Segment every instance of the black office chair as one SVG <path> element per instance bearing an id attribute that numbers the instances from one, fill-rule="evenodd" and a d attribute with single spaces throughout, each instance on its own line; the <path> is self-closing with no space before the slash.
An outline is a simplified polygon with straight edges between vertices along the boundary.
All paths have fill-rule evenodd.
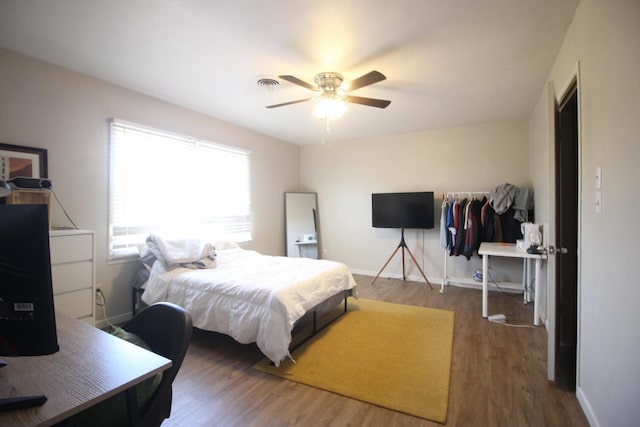
<path id="1" fill-rule="evenodd" d="M 162 379 L 158 387 L 151 397 L 142 406 L 138 405 L 135 389 L 128 390 L 126 394 L 128 408 L 134 410 L 129 410 L 129 421 L 132 426 L 160 426 L 164 419 L 170 417 L 172 400 L 172 384 L 180 368 L 186 353 L 192 334 L 192 320 L 190 314 L 179 306 L 165 302 L 161 302 L 152 305 L 140 312 L 123 326 L 124 330 L 140 337 L 150 348 L 154 352 L 172 360 L 172 366 L 163 372 Z"/>
<path id="2" fill-rule="evenodd" d="M 163 372 L 159 384 L 153 378 L 133 387 L 55 425 L 57 427 L 112 427 L 116 426 L 155 427 L 160 426 L 164 419 L 170 417 L 172 401 L 172 384 L 183 362 L 192 334 L 192 319 L 190 314 L 182 308 L 170 303 L 162 302 L 151 305 L 132 318 L 122 329 L 135 336 L 120 337 L 143 346 L 154 352 L 171 360 L 173 365 Z M 140 338 L 145 345 L 139 342 Z"/>

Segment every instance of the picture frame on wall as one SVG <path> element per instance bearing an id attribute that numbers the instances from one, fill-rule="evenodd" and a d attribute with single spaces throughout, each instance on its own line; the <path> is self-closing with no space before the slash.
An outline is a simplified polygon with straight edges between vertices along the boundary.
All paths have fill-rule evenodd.
<path id="1" fill-rule="evenodd" d="M 0 180 L 7 181 L 17 177 L 38 178 L 48 178 L 47 159 L 47 149 L 22 146 L 10 144 L 0 143 Z"/>

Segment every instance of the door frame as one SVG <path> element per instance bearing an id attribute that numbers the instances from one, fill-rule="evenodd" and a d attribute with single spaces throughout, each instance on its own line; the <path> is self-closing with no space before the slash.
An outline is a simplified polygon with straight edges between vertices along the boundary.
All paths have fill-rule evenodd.
<path id="1" fill-rule="evenodd" d="M 583 172 L 582 157 L 582 127 L 581 108 L 582 98 L 580 64 L 579 60 L 559 90 L 555 90 L 551 84 L 549 90 L 549 143 L 548 152 L 549 158 L 548 201 L 549 213 L 548 234 L 546 232 L 547 246 L 557 247 L 556 236 L 556 199 L 555 161 L 556 125 L 555 110 L 575 81 L 577 86 L 578 108 L 577 120 L 578 134 L 578 210 L 577 227 L 578 231 L 577 242 L 578 257 L 577 264 L 577 328 L 576 363 L 576 390 L 580 383 L 581 337 L 581 295 L 582 209 Z M 555 256 L 548 256 L 547 265 L 547 287 L 546 291 L 547 307 L 547 331 L 548 335 L 547 350 L 547 380 L 555 381 L 555 363 L 556 317 L 555 313 L 556 307 L 556 265 Z"/>

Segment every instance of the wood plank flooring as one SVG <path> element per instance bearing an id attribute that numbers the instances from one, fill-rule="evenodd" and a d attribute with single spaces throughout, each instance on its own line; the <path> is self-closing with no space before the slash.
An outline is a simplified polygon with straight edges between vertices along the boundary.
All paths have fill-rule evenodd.
<path id="1" fill-rule="evenodd" d="M 448 286 L 442 295 L 436 286 L 431 290 L 423 283 L 379 278 L 374 285 L 370 284 L 372 277 L 355 275 L 361 298 L 451 310 L 455 312 L 454 342 L 447 426 L 589 426 L 574 393 L 558 390 L 546 380 L 546 331 L 542 328 L 516 328 L 491 323 L 481 318 L 481 290 Z M 163 426 L 383 426 L 436 426 L 440 424 L 396 412 L 275 377 L 253 370 L 252 366 L 263 357 L 255 345 L 242 345 L 223 335 L 195 330 L 187 356 L 174 384 L 174 398 L 171 418 L 164 422 Z M 509 323 L 531 324 L 533 304 L 523 305 L 521 295 L 491 292 L 489 296 L 489 313 L 505 313 Z"/>

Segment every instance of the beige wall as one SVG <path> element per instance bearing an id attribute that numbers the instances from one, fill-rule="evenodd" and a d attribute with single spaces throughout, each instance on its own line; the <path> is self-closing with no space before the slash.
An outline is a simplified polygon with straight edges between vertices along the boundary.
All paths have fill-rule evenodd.
<path id="1" fill-rule="evenodd" d="M 376 275 L 399 243 L 401 231 L 390 229 L 375 229 L 371 227 L 371 192 L 434 191 L 436 200 L 436 230 L 405 230 L 406 241 L 430 281 L 439 283 L 443 275 L 444 251 L 439 245 L 439 211 L 442 193 L 449 191 L 488 191 L 495 186 L 508 182 L 522 187 L 530 185 L 528 162 L 528 128 L 525 119 L 463 127 L 380 137 L 356 141 L 301 147 L 301 184 L 304 189 L 318 192 L 321 248 L 321 254 L 326 251 L 328 258 L 345 262 L 354 272 Z M 481 267 L 481 259 L 476 256 L 470 262 L 461 257 L 449 258 L 448 276 L 470 280 L 474 270 Z M 521 281 L 521 263 L 504 260 L 505 267 L 496 260 L 496 280 Z M 384 276 L 402 277 L 401 257 L 398 253 L 386 268 Z M 411 278 L 418 279 L 421 275 L 415 267 L 406 269 Z M 334 132 L 339 132 L 340 123 L 336 120 Z"/>
<path id="2" fill-rule="evenodd" d="M 55 193 L 75 223 L 81 228 L 94 230 L 96 234 L 96 277 L 107 297 L 107 316 L 116 320 L 126 318 L 130 313 L 130 286 L 137 263 L 107 264 L 108 176 L 108 118 L 115 117 L 220 143 L 249 149 L 251 153 L 252 208 L 254 223 L 252 248 L 268 254 L 284 254 L 284 191 L 297 189 L 299 176 L 298 164 L 299 150 L 297 146 L 282 142 L 179 107 L 72 72 L 0 50 L 0 142 L 35 147 L 46 148 L 48 152 L 49 177 L 53 181 Z M 70 226 L 56 203 L 53 212 L 53 225 Z M 225 177 L 218 177 L 213 170 L 211 185 L 225 185 Z M 167 178 L 179 180 L 168 171 Z M 171 203 L 171 196 L 167 194 L 167 203 Z M 102 312 L 97 312 L 98 319 L 102 318 Z"/>
<path id="3" fill-rule="evenodd" d="M 535 221 L 542 226 L 543 238 L 543 243 L 547 246 L 555 243 L 550 234 L 551 230 L 550 204 L 553 193 L 552 189 L 554 184 L 552 180 L 553 162 L 553 147 L 546 144 L 535 143 L 535 141 L 549 141 L 553 139 L 555 131 L 553 120 L 554 112 L 553 84 L 549 83 L 542 92 L 547 97 L 542 97 L 531 114 L 529 122 L 535 124 L 529 127 L 529 166 L 532 184 L 534 189 Z M 548 295 L 547 276 L 556 270 L 549 268 L 551 263 L 549 261 L 542 264 L 541 282 L 537 285 L 536 289 L 541 294 L 538 312 L 542 320 L 546 324 L 549 335 L 553 339 L 554 331 L 549 326 L 549 318 L 554 314 L 548 312 L 547 307 L 553 307 L 555 300 Z M 552 379 L 552 374 L 548 374 L 549 378 Z"/>
<path id="4" fill-rule="evenodd" d="M 636 0 L 582 0 L 549 77 L 551 95 L 559 96 L 579 64 L 580 152 L 580 224 L 578 384 L 577 395 L 592 426 L 636 426 L 640 415 L 638 400 L 640 393 L 640 311 L 637 306 L 640 296 L 640 289 L 637 271 L 637 241 L 640 231 L 635 213 L 640 211 L 640 199 L 635 195 L 640 178 L 638 163 L 640 156 L 640 84 L 638 78 L 640 74 L 640 3 Z M 530 120 L 532 165 L 540 165 L 546 161 L 552 150 L 550 131 L 550 96 L 546 87 Z M 595 169 L 601 166 L 603 173 L 602 195 L 603 207 L 601 215 L 595 212 Z M 553 178 L 535 180 L 539 194 L 552 195 L 550 188 Z M 540 213 L 546 218 L 552 218 L 552 201 L 549 196 L 547 212 Z"/>
<path id="5" fill-rule="evenodd" d="M 375 274 L 399 242 L 398 231 L 375 229 L 370 227 L 370 193 L 386 191 L 432 190 L 437 194 L 447 191 L 484 191 L 503 182 L 535 186 L 537 219 L 547 222 L 552 220 L 551 139 L 551 97 L 566 84 L 580 61 L 581 156 L 580 231 L 579 365 L 577 395 L 592 425 L 609 426 L 634 425 L 640 417 L 640 367 L 640 309 L 640 288 L 635 270 L 639 229 L 634 214 L 640 210 L 640 200 L 633 191 L 640 180 L 640 142 L 640 48 L 640 3 L 636 0 L 582 0 L 537 105 L 528 119 L 306 147 L 300 149 L 160 101 L 0 50 L 0 142 L 48 148 L 50 173 L 57 195 L 80 227 L 97 230 L 97 279 L 106 287 L 109 317 L 128 312 L 130 282 L 134 265 L 107 265 L 106 260 L 107 196 L 107 118 L 116 117 L 253 150 L 253 201 L 256 223 L 254 248 L 267 253 L 284 252 L 283 191 L 317 191 L 321 244 L 330 258 L 346 262 L 354 271 Z M 432 280 L 442 276 L 442 258 L 437 229 L 425 232 L 408 231 L 407 242 Z M 594 168 L 603 168 L 603 213 L 595 214 Z M 480 261 L 455 259 L 450 268 L 453 275 L 467 278 Z M 402 274 L 397 260 L 387 268 L 387 276 Z M 67 225 L 58 208 L 53 214 L 56 224 Z M 416 268 L 409 268 L 409 275 L 417 277 Z M 335 121 L 334 132 L 339 132 L 339 121 Z M 298 153 L 301 175 L 299 184 Z"/>

